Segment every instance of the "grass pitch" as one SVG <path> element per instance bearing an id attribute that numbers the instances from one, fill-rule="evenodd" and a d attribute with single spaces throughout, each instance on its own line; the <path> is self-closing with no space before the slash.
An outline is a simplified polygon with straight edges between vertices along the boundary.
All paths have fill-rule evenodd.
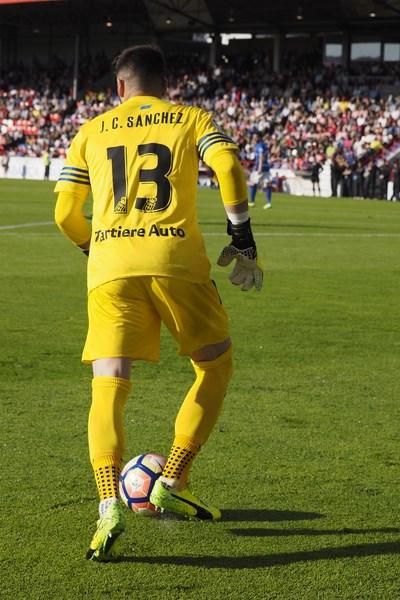
<path id="1" fill-rule="evenodd" d="M 399 463 L 400 278 L 399 274 L 400 206 L 386 202 L 301 198 L 276 195 L 272 211 L 263 211 L 261 194 L 251 214 L 259 250 L 265 265 L 265 289 L 260 293 L 243 293 L 229 284 L 226 271 L 214 266 L 213 275 L 230 316 L 235 350 L 235 373 L 218 426 L 196 462 L 192 478 L 193 490 L 223 508 L 223 520 L 216 524 L 137 518 L 131 514 L 116 563 L 100 565 L 83 560 L 96 520 L 97 500 L 86 448 L 86 429 L 91 373 L 79 360 L 86 327 L 85 286 L 85 258 L 52 226 L 54 200 L 51 183 L 0 180 L 1 335 L 1 453 L 0 598 L 29 600 L 127 599 L 154 600 L 340 600 L 382 600 L 399 598 L 400 506 Z M 128 458 L 146 450 L 167 453 L 171 440 L 174 415 L 192 379 L 190 366 L 177 356 L 173 341 L 165 334 L 162 339 L 162 361 L 157 365 L 138 364 L 133 371 L 133 390 L 127 410 Z M 226 239 L 223 210 L 215 191 L 199 190 L 199 214 L 213 266 Z"/>

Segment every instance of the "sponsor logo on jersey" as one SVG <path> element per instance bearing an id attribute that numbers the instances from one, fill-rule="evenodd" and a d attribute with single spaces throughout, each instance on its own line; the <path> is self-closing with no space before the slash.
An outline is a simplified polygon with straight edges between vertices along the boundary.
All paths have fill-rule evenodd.
<path id="1" fill-rule="evenodd" d="M 94 242 L 103 242 L 109 240 L 123 238 L 151 237 L 168 238 L 185 238 L 186 236 L 185 230 L 179 227 L 169 226 L 162 226 L 154 224 L 147 228 L 124 228 L 120 226 L 117 228 L 104 229 L 96 230 Z"/>
<path id="2" fill-rule="evenodd" d="M 114 213 L 119 214 L 126 214 L 127 212 L 127 198 L 128 197 L 124 196 L 120 198 L 120 199 L 116 204 L 114 208 Z"/>

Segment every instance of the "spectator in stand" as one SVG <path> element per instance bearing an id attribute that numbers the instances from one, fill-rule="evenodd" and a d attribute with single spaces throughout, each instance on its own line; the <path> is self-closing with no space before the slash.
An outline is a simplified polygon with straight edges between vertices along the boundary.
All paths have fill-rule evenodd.
<path id="1" fill-rule="evenodd" d="M 393 190 L 391 198 L 391 200 L 395 202 L 400 200 L 400 160 L 398 160 L 394 162 L 391 175 L 393 183 Z"/>
<path id="2" fill-rule="evenodd" d="M 374 160 L 371 158 L 366 164 L 364 171 L 364 190 L 363 194 L 364 198 L 369 198 L 371 199 L 375 197 L 377 168 Z"/>
<path id="3" fill-rule="evenodd" d="M 7 179 L 9 167 L 9 157 L 8 153 L 7 153 L 3 155 L 1 160 L 1 164 L 3 171 L 3 176 Z"/>
<path id="4" fill-rule="evenodd" d="M 342 184 L 341 197 L 353 197 L 353 174 L 351 166 L 346 162 L 342 174 Z"/>
<path id="5" fill-rule="evenodd" d="M 382 161 L 377 170 L 377 177 L 378 183 L 377 188 L 378 188 L 377 192 L 377 197 L 382 200 L 387 200 L 388 196 L 388 186 L 390 174 L 390 167 L 388 161 Z"/>
<path id="6" fill-rule="evenodd" d="M 46 150 L 43 154 L 44 173 L 44 179 L 47 180 L 49 179 L 50 169 L 51 161 L 50 156 L 48 151 Z"/>
<path id="7" fill-rule="evenodd" d="M 352 166 L 352 196 L 356 198 L 362 198 L 363 194 L 363 167 L 361 161 L 355 161 Z"/>
<path id="8" fill-rule="evenodd" d="M 312 156 L 311 169 L 311 178 L 313 193 L 315 197 L 317 189 L 319 195 L 321 195 L 320 178 L 320 174 L 323 169 L 323 167 L 321 163 L 316 155 Z"/>
<path id="9" fill-rule="evenodd" d="M 382 64 L 371 73 L 366 66 L 352 65 L 351 72 L 345 73 L 341 67 L 323 66 L 308 59 L 287 57 L 285 70 L 278 74 L 271 71 L 271 61 L 259 53 L 226 59 L 214 68 L 209 68 L 197 58 L 179 57 L 172 61 L 176 68 L 170 75 L 170 99 L 178 101 L 182 99 L 214 113 L 216 123 L 238 144 L 244 164 L 251 164 L 253 148 L 248 141 L 260 131 L 268 131 L 269 160 L 271 168 L 278 167 L 301 171 L 310 170 L 313 155 L 317 154 L 319 162 L 341 153 L 352 171 L 352 194 L 359 196 L 360 180 L 354 185 L 354 174 L 373 157 L 384 160 L 388 152 L 400 144 L 400 96 L 381 97 L 380 84 L 384 75 L 386 85 L 399 83 L 400 64 Z M 108 68 L 108 58 L 103 54 L 93 59 L 83 58 L 79 84 L 81 91 L 78 102 L 71 97 L 72 66 L 54 58 L 46 70 L 38 63 L 31 69 L 19 67 L 0 80 L 0 152 L 6 149 L 11 156 L 42 156 L 47 147 L 51 159 L 64 156 L 72 138 L 83 123 L 119 103 L 118 98 L 109 89 L 94 92 L 91 86 Z M 332 179 L 332 195 L 340 193 L 344 163 Z"/>
<path id="10" fill-rule="evenodd" d="M 343 177 L 343 173 L 347 165 L 343 155 L 342 149 L 338 149 L 332 157 L 331 166 L 331 181 L 332 197 L 337 197 L 339 191 L 340 194 L 342 190 Z"/>

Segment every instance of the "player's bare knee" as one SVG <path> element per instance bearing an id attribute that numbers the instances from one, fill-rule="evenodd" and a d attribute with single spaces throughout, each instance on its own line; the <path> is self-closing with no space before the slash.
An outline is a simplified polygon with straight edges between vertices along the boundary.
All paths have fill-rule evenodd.
<path id="1" fill-rule="evenodd" d="M 115 357 L 113 358 L 106 358 L 98 359 L 94 360 L 92 364 L 93 374 L 96 377 L 100 376 L 115 377 L 126 379 L 130 380 L 131 368 L 131 360 L 127 358 L 119 357 Z"/>
<path id="2" fill-rule="evenodd" d="M 215 382 L 215 385 L 221 385 L 225 390 L 231 378 L 233 371 L 232 348 L 230 341 L 225 351 L 219 353 L 218 356 L 212 359 L 199 361 L 192 358 L 192 363 L 197 375 L 202 374 L 201 376 L 212 377 Z"/>
<path id="3" fill-rule="evenodd" d="M 211 344 L 203 347 L 197 350 L 191 354 L 191 359 L 195 362 L 212 361 L 216 359 L 221 355 L 228 351 L 229 348 L 231 348 L 231 339 L 227 338 L 221 342 L 215 344 Z"/>

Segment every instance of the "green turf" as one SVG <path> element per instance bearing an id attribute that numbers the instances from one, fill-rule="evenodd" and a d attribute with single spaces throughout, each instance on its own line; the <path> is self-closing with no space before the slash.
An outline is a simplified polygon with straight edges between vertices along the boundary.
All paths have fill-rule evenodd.
<path id="1" fill-rule="evenodd" d="M 399 273 L 400 205 L 385 202 L 299 198 L 275 195 L 272 211 L 262 211 L 261 204 L 252 210 L 254 229 L 265 266 L 265 288 L 262 293 L 243 293 L 229 284 L 225 270 L 213 267 L 213 274 L 230 315 L 235 349 L 235 373 L 217 429 L 196 462 L 192 478 L 193 490 L 223 508 L 223 520 L 216 524 L 142 519 L 131 516 L 117 563 L 101 565 L 85 562 L 84 556 L 96 519 L 97 499 L 87 456 L 86 428 L 91 372 L 79 362 L 86 325 L 85 290 L 85 258 L 49 224 L 16 229 L 3 229 L 7 224 L 51 222 L 54 202 L 51 182 L 0 181 L 0 185 L 1 333 L 1 457 L 0 598 L 28 600 L 130 599 L 149 600 L 275 600 L 390 600 L 399 598 L 400 514 L 399 462 L 400 280 Z M 128 457 L 153 449 L 166 454 L 171 440 L 174 414 L 191 380 L 190 366 L 178 356 L 167 334 L 162 337 L 162 361 L 157 365 L 138 364 L 133 373 L 134 387 L 127 411 Z M 199 213 L 213 265 L 224 242 L 224 214 L 215 191 L 200 190 Z"/>

